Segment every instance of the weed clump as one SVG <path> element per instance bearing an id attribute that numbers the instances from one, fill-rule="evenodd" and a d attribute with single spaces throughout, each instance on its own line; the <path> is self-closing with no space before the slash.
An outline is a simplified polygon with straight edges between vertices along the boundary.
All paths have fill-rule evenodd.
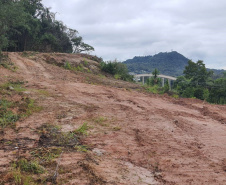
<path id="1" fill-rule="evenodd" d="M 42 148 L 38 148 L 30 152 L 30 153 L 33 157 L 37 158 L 43 162 L 41 163 L 47 164 L 51 163 L 54 159 L 58 158 L 62 152 L 62 148 L 56 147 L 48 147 L 50 148 L 40 147 Z"/>
<path id="2" fill-rule="evenodd" d="M 34 100 L 27 97 L 24 97 L 22 91 L 26 90 L 21 85 L 25 83 L 22 81 L 17 81 L 15 82 L 9 82 L 2 85 L 0 85 L 0 128 L 4 128 L 8 126 L 15 126 L 15 122 L 16 122 L 22 118 L 28 117 L 29 116 L 33 113 L 42 110 L 42 107 L 40 107 L 36 105 Z M 18 95 L 20 96 L 20 100 L 15 101 L 11 100 L 14 95 Z"/>
<path id="3" fill-rule="evenodd" d="M 39 127 L 39 132 L 43 133 L 42 134 L 40 137 L 39 141 L 39 145 L 47 147 L 51 146 L 64 147 L 73 147 L 78 144 L 78 138 L 74 132 L 62 132 L 59 127 L 53 125 L 47 124 L 45 125 L 43 125 L 40 129 Z"/>
<path id="4" fill-rule="evenodd" d="M 11 62 L 10 58 L 6 55 L 0 53 L 0 66 L 4 67 L 5 68 L 14 72 L 18 69 L 17 68 L 14 64 L 15 63 Z"/>
<path id="5" fill-rule="evenodd" d="M 4 128 L 11 124 L 12 124 L 19 120 L 20 116 L 15 114 L 16 113 L 14 113 L 9 109 L 12 107 L 12 103 L 7 101 L 7 100 L 2 99 L 4 100 L 0 100 L 0 127 Z"/>
<path id="6" fill-rule="evenodd" d="M 21 170 L 19 171 L 27 172 L 35 174 L 41 174 L 45 172 L 44 166 L 43 168 L 41 165 L 39 165 L 37 161 L 27 161 L 27 159 L 20 159 L 20 160 L 14 163 L 13 166 L 15 168 Z"/>
<path id="7" fill-rule="evenodd" d="M 88 129 L 88 125 L 86 121 L 84 124 L 74 131 L 74 133 L 81 135 L 88 135 L 87 131 Z"/>

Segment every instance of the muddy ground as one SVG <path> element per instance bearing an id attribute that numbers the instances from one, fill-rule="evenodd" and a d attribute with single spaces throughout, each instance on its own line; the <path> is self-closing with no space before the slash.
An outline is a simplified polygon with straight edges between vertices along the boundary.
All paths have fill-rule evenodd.
<path id="1" fill-rule="evenodd" d="M 3 84 L 9 81 L 23 81 L 25 90 L 21 94 L 13 96 L 12 99 L 16 100 L 18 96 L 27 96 L 35 100 L 36 104 L 43 108 L 16 122 L 14 127 L 2 128 L 0 134 L 0 184 L 16 184 L 12 164 L 21 159 L 34 160 L 34 154 L 37 150 L 43 153 L 52 152 L 59 149 L 58 155 L 47 164 L 39 159 L 39 163 L 46 169 L 45 173 L 39 174 L 27 172 L 20 172 L 24 176 L 29 175 L 32 179 L 29 183 L 46 184 L 119 184 L 131 185 L 136 184 L 144 185 L 153 184 L 176 184 L 180 185 L 187 184 L 196 185 L 217 184 L 222 185 L 226 183 L 226 106 L 218 105 L 212 105 L 202 101 L 193 99 L 172 98 L 167 95 L 156 95 L 144 92 L 140 85 L 115 80 L 99 74 L 98 63 L 83 56 L 67 54 L 32 54 L 24 56 L 18 53 L 8 53 L 9 57 L 17 68 L 15 72 L 11 70 L 0 67 L 0 83 Z M 91 66 L 90 70 L 84 72 L 67 70 L 57 63 L 73 60 L 74 63 L 80 63 L 86 59 L 86 64 Z M 86 133 L 79 133 L 75 131 L 83 125 L 87 125 Z M 73 137 L 67 137 L 61 133 L 74 133 Z"/>

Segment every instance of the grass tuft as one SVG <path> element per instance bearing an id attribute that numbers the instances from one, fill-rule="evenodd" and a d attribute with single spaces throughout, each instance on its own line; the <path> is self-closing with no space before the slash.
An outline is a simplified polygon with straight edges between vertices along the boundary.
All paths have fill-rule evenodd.
<path id="1" fill-rule="evenodd" d="M 84 124 L 74 131 L 74 133 L 81 135 L 88 135 L 87 131 L 88 129 L 88 124 L 86 121 Z"/>

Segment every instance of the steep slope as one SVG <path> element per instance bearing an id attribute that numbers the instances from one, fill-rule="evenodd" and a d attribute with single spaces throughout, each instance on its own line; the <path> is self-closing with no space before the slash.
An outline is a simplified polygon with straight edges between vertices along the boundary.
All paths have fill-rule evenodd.
<path id="1" fill-rule="evenodd" d="M 12 162 L 22 158 L 29 160 L 38 160 L 37 155 L 41 156 L 57 148 L 62 152 L 46 165 L 41 158 L 42 164 L 46 170 L 42 175 L 30 174 L 36 183 L 43 184 L 49 182 L 56 182 L 60 184 L 143 184 L 226 184 L 226 113 L 226 106 L 212 105 L 193 99 L 174 99 L 167 96 L 159 96 L 146 93 L 137 85 L 114 80 L 103 76 L 80 72 L 73 72 L 48 63 L 50 58 L 57 63 L 64 61 L 82 62 L 86 56 L 63 54 L 37 54 L 31 57 L 23 57 L 17 53 L 10 53 L 9 56 L 12 62 L 18 67 L 17 71 L 13 72 L 1 67 L 0 72 L 0 83 L 2 84 L 10 80 L 17 80 L 24 81 L 26 90 L 24 93 L 35 101 L 43 109 L 17 122 L 15 128 L 8 128 L 1 129 L 0 158 L 0 183 L 12 183 L 15 178 L 15 171 L 11 170 Z M 85 123 L 88 125 L 87 134 L 79 135 L 77 129 Z M 71 135 L 65 137 L 66 132 Z M 66 143 L 62 141 L 62 137 L 64 141 L 68 139 Z M 64 136 L 60 135 L 63 131 Z"/>

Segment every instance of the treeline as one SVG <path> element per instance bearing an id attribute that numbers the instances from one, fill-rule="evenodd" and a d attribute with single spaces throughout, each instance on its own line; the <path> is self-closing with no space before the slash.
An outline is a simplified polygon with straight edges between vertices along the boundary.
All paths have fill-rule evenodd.
<path id="1" fill-rule="evenodd" d="M 190 60 L 185 68 L 184 72 L 184 76 L 181 76 L 175 81 L 174 86 L 175 90 L 179 93 L 180 96 L 190 98 L 194 97 L 203 100 L 205 100 L 211 103 L 224 104 L 226 104 L 226 72 L 222 75 L 224 76 L 215 80 L 213 78 L 213 71 L 208 71 L 206 68 L 204 63 L 200 60 L 196 62 L 196 63 Z"/>
<path id="2" fill-rule="evenodd" d="M 215 73 L 206 68 L 204 63 L 200 60 L 196 62 L 196 63 L 190 60 L 189 59 L 188 63 L 183 72 L 183 76 L 179 76 L 173 84 L 173 87 L 170 93 L 169 85 L 167 80 L 165 80 L 165 86 L 161 88 L 162 84 L 161 80 L 158 76 L 160 72 L 156 69 L 152 72 L 153 76 L 145 81 L 147 86 L 148 86 L 148 90 L 154 93 L 169 93 L 176 97 L 195 98 L 207 101 L 210 103 L 222 104 L 226 104 L 226 72 L 224 72 L 222 77 L 215 79 L 213 75 Z"/>
<path id="3" fill-rule="evenodd" d="M 0 51 L 30 51 L 53 52 L 61 52 L 70 53 L 74 52 L 91 51 L 95 49 L 93 47 L 83 42 L 82 36 L 78 36 L 78 31 L 73 29 L 68 28 L 64 23 L 55 19 L 55 13 L 51 12 L 49 8 L 44 7 L 41 0 L 0 0 Z"/>
<path id="4" fill-rule="evenodd" d="M 137 56 L 132 59 L 129 59 L 124 62 L 127 65 L 129 72 L 134 72 L 132 73 L 138 74 L 151 73 L 155 68 L 162 72 L 161 73 L 161 74 L 178 77 L 179 76 L 183 75 L 183 71 L 188 64 L 189 59 L 185 57 L 179 53 L 175 51 L 171 51 L 173 52 L 162 52 L 157 54 L 153 56 Z M 209 71 L 213 71 L 214 73 L 212 77 L 215 79 L 220 78 L 222 78 L 223 74 L 223 72 L 226 72 L 225 70 L 207 69 Z"/>

